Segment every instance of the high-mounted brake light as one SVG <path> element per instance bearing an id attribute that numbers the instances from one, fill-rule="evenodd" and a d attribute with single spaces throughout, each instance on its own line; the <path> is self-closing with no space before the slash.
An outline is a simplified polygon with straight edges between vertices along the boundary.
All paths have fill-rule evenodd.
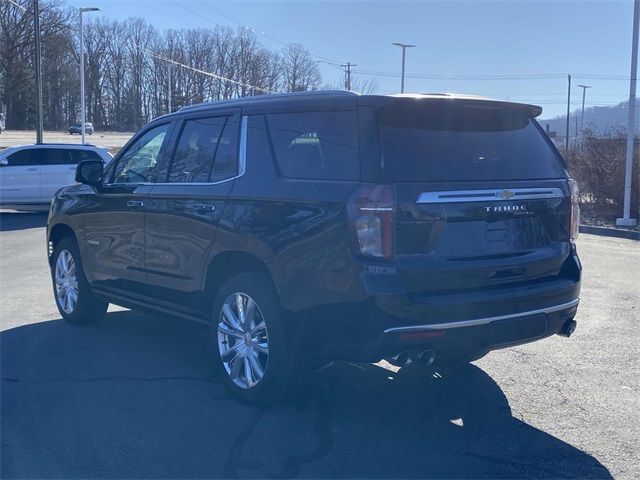
<path id="1" fill-rule="evenodd" d="M 380 258 L 393 258 L 395 211 L 394 187 L 389 185 L 364 184 L 357 188 L 351 197 L 348 204 L 348 212 L 354 245 L 354 249 L 361 255 Z"/>
<path id="2" fill-rule="evenodd" d="M 579 198 L 579 191 L 577 182 L 573 179 L 569 179 L 569 183 L 571 200 L 571 208 L 570 231 L 570 239 L 573 243 L 578 238 L 579 232 L 580 213 Z"/>

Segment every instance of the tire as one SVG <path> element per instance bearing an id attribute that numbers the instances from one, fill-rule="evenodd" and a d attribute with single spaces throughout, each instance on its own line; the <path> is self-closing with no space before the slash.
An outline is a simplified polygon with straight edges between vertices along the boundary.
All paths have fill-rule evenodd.
<path id="1" fill-rule="evenodd" d="M 306 362 L 286 326 L 285 316 L 271 281 L 266 275 L 258 273 L 243 273 L 232 277 L 226 281 L 217 293 L 212 312 L 211 328 L 216 351 L 216 366 L 223 383 L 234 396 L 244 402 L 255 405 L 266 405 L 292 398 L 300 389 L 307 373 Z M 238 297 L 241 301 L 243 314 L 239 314 Z M 248 325 L 241 320 L 244 314 Z"/>
<path id="2" fill-rule="evenodd" d="M 108 302 L 95 297 L 85 276 L 78 247 L 74 238 L 66 237 L 57 244 L 54 250 L 51 272 L 54 297 L 59 313 L 70 324 L 89 324 L 98 322 L 104 315 L 108 307 Z M 74 295 L 77 300 L 73 301 Z"/>

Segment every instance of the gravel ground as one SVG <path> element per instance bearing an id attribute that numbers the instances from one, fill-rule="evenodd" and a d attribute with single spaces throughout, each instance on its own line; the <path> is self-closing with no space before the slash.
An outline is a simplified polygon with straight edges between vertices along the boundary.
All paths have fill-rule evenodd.
<path id="1" fill-rule="evenodd" d="M 381 365 L 336 364 L 315 373 L 307 390 L 290 405 L 256 409 L 230 399 L 211 369 L 212 348 L 205 328 L 182 320 L 113 308 L 100 324 L 79 328 L 61 322 L 54 306 L 45 257 L 44 214 L 0 214 L 0 279 L 4 294 L 0 299 L 2 478 L 426 478 L 640 478 L 639 438 L 640 320 L 640 242 L 584 235 L 578 240 L 585 271 L 577 332 L 569 339 L 557 337 L 492 353 L 454 375 L 435 375 L 407 370 L 394 372 Z"/>

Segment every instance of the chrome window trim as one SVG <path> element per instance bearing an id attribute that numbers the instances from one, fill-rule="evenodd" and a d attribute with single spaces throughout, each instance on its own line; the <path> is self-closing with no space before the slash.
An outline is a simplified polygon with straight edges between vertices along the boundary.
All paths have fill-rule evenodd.
<path id="1" fill-rule="evenodd" d="M 235 178 L 238 178 L 244 175 L 246 170 L 247 141 L 248 135 L 248 116 L 244 114 L 241 118 L 240 136 L 239 155 L 239 165 L 238 176 Z"/>
<path id="2" fill-rule="evenodd" d="M 535 315 L 543 313 L 547 314 L 571 308 L 579 304 L 579 298 L 570 302 L 540 309 L 520 313 L 463 321 L 413 326 L 401 327 L 396 327 L 384 330 L 384 334 L 391 333 L 396 333 L 411 332 L 427 330 L 437 330 L 459 328 L 483 325 L 498 321 L 522 317 Z"/>
<path id="3" fill-rule="evenodd" d="M 238 157 L 238 174 L 229 178 L 215 182 L 153 182 L 131 183 L 113 183 L 103 185 L 105 186 L 120 186 L 125 185 L 130 186 L 134 185 L 139 186 L 169 186 L 209 186 L 222 184 L 242 177 L 246 171 L 246 156 L 247 132 L 248 117 L 245 115 L 241 117 L 239 152 Z"/>
<path id="4" fill-rule="evenodd" d="M 416 203 L 421 204 L 444 203 L 481 202 L 496 201 L 512 201 L 542 199 L 555 198 L 561 198 L 565 196 L 560 188 L 519 188 L 517 189 L 497 189 L 475 190 L 442 191 L 430 192 L 423 192 L 419 194 Z"/>

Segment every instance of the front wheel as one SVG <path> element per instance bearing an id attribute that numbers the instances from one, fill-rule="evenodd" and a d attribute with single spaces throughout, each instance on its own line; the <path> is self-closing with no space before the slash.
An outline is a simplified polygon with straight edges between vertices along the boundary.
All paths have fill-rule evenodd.
<path id="1" fill-rule="evenodd" d="M 78 247 L 74 239 L 68 237 L 61 240 L 54 249 L 52 268 L 52 279 L 55 301 L 60 314 L 68 322 L 74 324 L 82 324 L 95 323 L 103 317 L 108 307 L 108 303 L 95 297 L 92 293 L 90 286 L 84 275 Z"/>
<path id="2" fill-rule="evenodd" d="M 217 346 L 218 356 L 216 363 L 224 385 L 240 400 L 253 404 L 264 405 L 289 397 L 299 389 L 306 373 L 305 362 L 287 331 L 284 315 L 274 288 L 269 278 L 265 275 L 254 273 L 243 273 L 230 278 L 219 291 L 214 304 L 212 316 L 212 333 Z"/>

